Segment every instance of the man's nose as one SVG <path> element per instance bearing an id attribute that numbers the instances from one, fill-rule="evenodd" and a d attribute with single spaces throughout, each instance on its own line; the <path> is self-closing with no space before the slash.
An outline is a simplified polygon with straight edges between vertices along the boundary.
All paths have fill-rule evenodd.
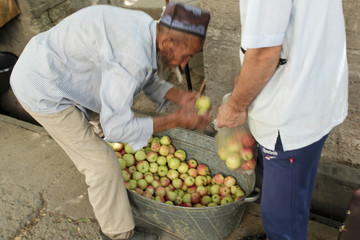
<path id="1" fill-rule="evenodd" d="M 188 57 L 182 61 L 180 65 L 182 68 L 186 68 L 185 67 L 188 62 L 190 58 L 191 57 Z"/>

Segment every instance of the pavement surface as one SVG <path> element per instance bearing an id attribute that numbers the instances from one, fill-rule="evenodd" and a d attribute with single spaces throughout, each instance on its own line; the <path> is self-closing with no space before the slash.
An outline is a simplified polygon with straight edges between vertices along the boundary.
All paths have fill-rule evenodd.
<path id="1" fill-rule="evenodd" d="M 84 176 L 79 173 L 72 162 L 63 151 L 42 127 L 9 117 L 4 115 L 0 115 L 0 131 L 1 135 L 0 142 L 1 146 L 0 153 L 0 239 L 13 239 L 18 240 L 22 239 L 35 240 L 44 239 L 48 240 L 65 239 L 97 239 L 99 228 L 87 196 L 87 187 L 84 180 Z M 229 240 L 263 239 L 264 233 L 260 215 L 259 204 L 255 203 L 247 203 L 245 212 L 239 224 L 230 236 Z M 309 222 L 309 240 L 336 240 L 339 232 L 336 228 L 314 221 Z M 163 231 L 158 231 L 161 240 L 176 240 L 180 238 Z M 144 227 L 148 226 L 137 218 L 137 223 Z"/>

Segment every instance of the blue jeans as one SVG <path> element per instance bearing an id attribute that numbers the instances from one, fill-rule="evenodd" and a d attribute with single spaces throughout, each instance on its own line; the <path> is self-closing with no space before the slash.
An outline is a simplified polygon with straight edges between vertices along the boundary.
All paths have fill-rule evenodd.
<path id="1" fill-rule="evenodd" d="M 312 195 L 316 177 L 321 152 L 325 141 L 328 135 L 316 142 L 303 148 L 284 152 L 279 134 L 274 151 L 269 150 L 260 145 L 257 171 L 262 177 L 261 211 L 262 219 L 266 234 L 269 240 L 306 240 Z"/>

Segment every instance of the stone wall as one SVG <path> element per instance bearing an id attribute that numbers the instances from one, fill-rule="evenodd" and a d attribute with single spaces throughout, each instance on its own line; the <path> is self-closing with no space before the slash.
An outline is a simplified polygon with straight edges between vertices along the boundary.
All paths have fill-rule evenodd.
<path id="1" fill-rule="evenodd" d="M 338 217 L 343 217 L 354 190 L 360 186 L 360 116 L 360 30 L 359 26 L 360 22 L 360 2 L 355 0 L 344 0 L 343 3 L 347 33 L 347 42 L 349 69 L 349 109 L 348 116 L 345 122 L 334 129 L 327 140 L 323 152 L 313 200 L 313 210 L 323 214 Z M 238 73 L 239 69 L 240 24 L 238 0 L 217 1 L 215 0 L 200 0 L 200 7 L 211 11 L 212 17 L 204 50 L 204 62 L 205 76 L 208 81 L 206 94 L 211 97 L 215 110 L 220 103 L 222 97 L 225 93 L 230 92 L 233 86 L 233 78 Z"/>

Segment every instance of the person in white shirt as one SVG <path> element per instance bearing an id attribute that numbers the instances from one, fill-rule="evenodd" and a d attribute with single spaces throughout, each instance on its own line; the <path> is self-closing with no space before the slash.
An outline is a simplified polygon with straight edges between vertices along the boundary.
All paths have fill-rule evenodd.
<path id="1" fill-rule="evenodd" d="M 67 17 L 54 27 L 32 38 L 20 56 L 12 72 L 11 79 L 11 86 L 15 95 L 24 108 L 41 124 L 65 151 L 81 173 L 85 175 L 88 187 L 89 199 L 101 229 L 102 239 L 153 239 L 149 234 L 145 235 L 134 230 L 134 221 L 117 157 L 107 141 L 128 143 L 136 151 L 146 146 L 151 136 L 155 133 L 174 127 L 181 127 L 191 129 L 204 129 L 210 120 L 208 112 L 201 116 L 195 109 L 195 102 L 199 94 L 192 91 L 184 91 L 163 80 L 157 79 L 157 59 L 161 59 L 163 65 L 170 69 L 179 66 L 185 67 L 190 57 L 201 50 L 205 40 L 210 14 L 198 8 L 182 4 L 170 3 L 165 10 L 159 23 L 143 12 L 106 5 L 98 5 L 85 8 Z M 134 97 L 142 91 L 156 103 L 166 106 L 166 100 L 180 104 L 178 110 L 172 113 L 150 117 L 135 117 L 132 108 Z M 104 138 L 98 136 L 93 130 L 90 122 L 92 113 L 99 113 L 101 126 L 104 134 Z"/>
<path id="2" fill-rule="evenodd" d="M 228 101 L 220 106 L 215 121 L 218 127 L 236 127 L 248 121 L 251 132 L 259 144 L 258 171 L 262 178 L 261 214 L 267 238 L 272 240 L 289 239 L 306 239 L 311 200 L 319 161 L 323 145 L 331 129 L 346 120 L 348 105 L 348 73 L 346 49 L 345 26 L 341 0 L 328 1 L 324 0 L 315 1 L 307 0 L 240 0 L 240 8 L 242 31 L 240 59 L 242 64 L 239 74 L 235 77 L 233 90 Z"/>

